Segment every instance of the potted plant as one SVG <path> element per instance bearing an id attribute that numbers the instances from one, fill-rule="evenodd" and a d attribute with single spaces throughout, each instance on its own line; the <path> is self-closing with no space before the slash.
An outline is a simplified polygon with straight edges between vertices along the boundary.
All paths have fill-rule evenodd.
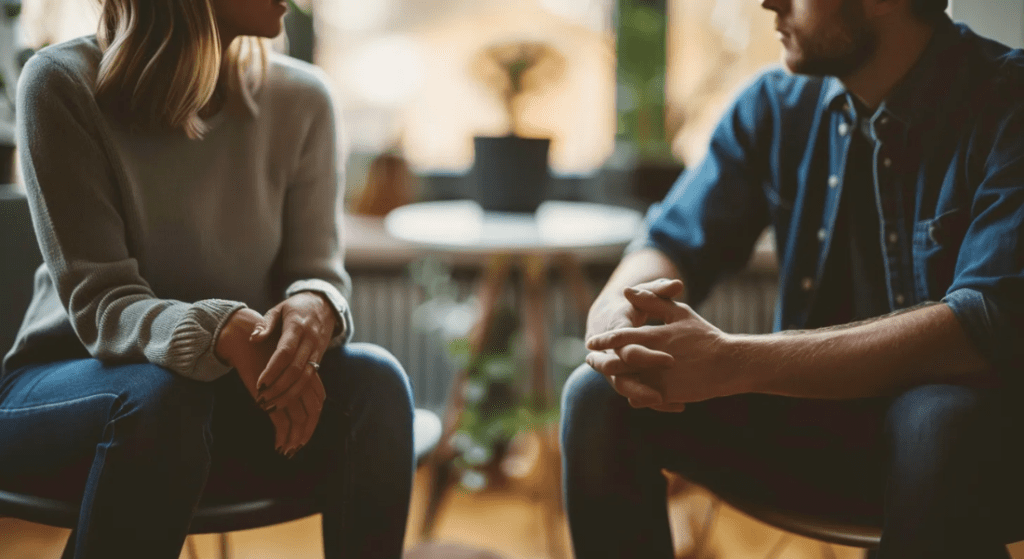
<path id="1" fill-rule="evenodd" d="M 410 265 L 411 278 L 423 291 L 426 300 L 414 311 L 413 324 L 445 347 L 453 368 L 467 372 L 458 389 L 462 408 L 457 427 L 450 442 L 455 454 L 452 465 L 461 487 L 475 491 L 503 481 L 506 476 L 521 477 L 526 474 L 519 465 L 507 459 L 509 451 L 523 435 L 556 423 L 559 416 L 558 397 L 544 403 L 526 395 L 525 386 L 530 360 L 526 352 L 519 315 L 510 305 L 504 305 L 495 312 L 486 338 L 474 352 L 471 330 L 480 313 L 475 297 L 459 299 L 450 268 L 435 259 L 423 258 Z M 582 338 L 561 335 L 552 346 L 554 377 L 562 382 L 587 354 Z"/>
<path id="2" fill-rule="evenodd" d="M 534 212 L 544 197 L 548 179 L 548 158 L 550 138 L 529 138 L 519 135 L 523 127 L 522 105 L 528 93 L 532 92 L 560 79 L 564 71 L 565 57 L 550 44 L 537 41 L 516 41 L 492 45 L 482 50 L 475 60 L 473 69 L 476 76 L 500 96 L 508 121 L 508 134 L 500 137 L 478 136 L 474 138 L 475 159 L 472 175 L 477 187 L 478 201 L 485 210 L 513 212 Z"/>

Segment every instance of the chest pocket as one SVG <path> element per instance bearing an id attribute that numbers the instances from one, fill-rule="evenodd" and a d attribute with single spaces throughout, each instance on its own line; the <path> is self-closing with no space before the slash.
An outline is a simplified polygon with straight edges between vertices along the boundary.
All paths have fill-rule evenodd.
<path id="1" fill-rule="evenodd" d="M 960 248 L 970 223 L 968 212 L 962 209 L 954 209 L 932 219 L 919 221 L 915 225 L 913 235 L 913 253 L 915 284 L 918 300 L 938 300 L 942 298 L 952 283 Z"/>
<path id="2" fill-rule="evenodd" d="M 780 246 L 784 246 L 786 233 L 790 228 L 793 215 L 795 192 L 789 192 L 775 186 L 772 181 L 764 181 L 761 186 L 767 205 L 771 222 L 776 232 L 776 236 Z"/>

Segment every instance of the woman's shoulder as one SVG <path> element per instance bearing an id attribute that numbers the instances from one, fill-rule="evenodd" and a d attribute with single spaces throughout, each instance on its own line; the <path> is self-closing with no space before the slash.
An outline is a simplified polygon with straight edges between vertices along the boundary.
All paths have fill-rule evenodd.
<path id="1" fill-rule="evenodd" d="M 90 91 L 94 88 L 102 53 L 94 36 L 84 36 L 40 49 L 30 58 L 22 72 L 21 80 L 28 83 L 23 85 L 30 87 L 34 84 L 44 87 L 64 86 L 83 86 Z"/>
<path id="2" fill-rule="evenodd" d="M 315 65 L 272 51 L 268 56 L 267 79 L 264 86 L 270 89 L 275 98 L 288 100 L 289 103 L 300 102 L 331 106 L 332 102 L 332 95 L 328 77 L 324 71 Z"/>

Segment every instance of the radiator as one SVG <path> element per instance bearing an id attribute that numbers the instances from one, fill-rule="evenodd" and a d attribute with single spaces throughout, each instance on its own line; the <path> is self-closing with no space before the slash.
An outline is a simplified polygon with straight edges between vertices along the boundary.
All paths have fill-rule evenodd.
<path id="1" fill-rule="evenodd" d="M 390 350 L 405 367 L 413 387 L 417 406 L 440 412 L 444 407 L 448 392 L 456 371 L 439 339 L 412 326 L 412 312 L 424 301 L 422 291 L 413 284 L 405 270 L 350 269 L 353 279 L 352 309 L 355 322 L 354 340 L 375 343 Z M 777 282 L 774 274 L 759 271 L 743 273 L 721 282 L 697 312 L 724 331 L 735 333 L 761 333 L 770 331 L 777 292 Z M 584 331 L 584 317 L 577 316 L 565 286 L 553 278 L 548 294 L 548 327 L 552 343 L 561 338 L 570 337 L 581 338 Z M 552 360 L 548 365 L 557 391 L 572 368 Z M 607 274 L 591 274 L 589 280 L 595 294 L 607 278 Z M 472 289 L 472 276 L 456 280 L 459 292 L 465 294 Z"/>

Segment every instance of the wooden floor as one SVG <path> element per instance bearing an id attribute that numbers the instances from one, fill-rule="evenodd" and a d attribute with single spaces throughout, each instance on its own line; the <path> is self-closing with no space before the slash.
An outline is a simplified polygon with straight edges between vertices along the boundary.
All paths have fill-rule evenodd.
<path id="1" fill-rule="evenodd" d="M 438 526 L 438 540 L 467 548 L 493 551 L 501 559 L 554 559 L 546 542 L 541 503 L 530 498 L 524 488 L 513 482 L 503 489 L 477 493 L 455 492 Z M 230 534 L 233 559 L 322 559 L 318 516 L 282 525 Z M 787 535 L 750 519 L 724 506 L 713 527 L 709 553 L 703 559 L 760 559 Z M 0 519 L 0 559 L 59 559 L 67 531 L 28 523 L 12 519 Z M 685 527 L 690 524 L 700 525 L 711 498 L 699 489 L 685 492 L 669 501 L 674 524 L 678 528 L 675 538 L 682 557 L 690 547 L 692 537 Z M 422 467 L 417 476 L 407 543 L 410 559 L 452 559 L 452 552 L 427 552 L 416 536 L 421 522 L 428 471 Z M 816 559 L 829 557 L 818 542 L 792 536 L 781 553 L 776 556 L 780 559 Z M 193 541 L 201 559 L 218 557 L 217 536 L 197 536 Z M 833 546 L 834 558 L 839 559 L 859 559 L 864 553 L 858 550 Z M 1014 559 L 1024 559 L 1024 543 L 1010 546 Z M 568 545 L 563 522 L 558 527 L 563 539 L 560 543 Z"/>

